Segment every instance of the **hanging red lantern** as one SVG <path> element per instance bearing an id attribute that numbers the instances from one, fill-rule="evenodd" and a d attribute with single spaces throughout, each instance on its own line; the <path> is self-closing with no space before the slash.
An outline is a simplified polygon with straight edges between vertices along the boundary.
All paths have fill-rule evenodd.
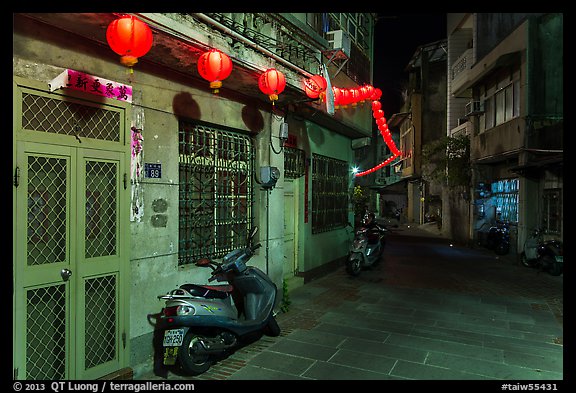
<path id="1" fill-rule="evenodd" d="M 198 71 L 202 78 L 210 82 L 210 88 L 212 88 L 214 93 L 218 93 L 219 89 L 222 85 L 222 80 L 226 79 L 231 73 L 233 66 L 232 62 L 228 55 L 216 49 L 212 49 L 201 55 L 198 61 L 197 66 Z"/>
<path id="2" fill-rule="evenodd" d="M 381 105 L 380 101 L 372 101 L 372 108 L 373 112 L 381 109 L 382 105 Z"/>
<path id="3" fill-rule="evenodd" d="M 268 95 L 273 104 L 278 98 L 278 94 L 282 93 L 286 85 L 286 81 L 283 73 L 273 68 L 270 68 L 260 75 L 258 83 L 260 89 L 264 94 Z"/>
<path id="4" fill-rule="evenodd" d="M 375 101 L 380 99 L 382 93 L 381 89 L 377 88 L 374 88 L 373 92 L 371 96 L 371 100 Z"/>
<path id="5" fill-rule="evenodd" d="M 339 109 L 339 108 L 341 104 L 342 92 L 340 88 L 333 86 L 332 88 L 334 97 L 334 101 L 335 109 Z"/>
<path id="6" fill-rule="evenodd" d="M 348 88 L 342 88 L 341 90 L 340 105 L 345 108 L 351 103 L 351 94 Z"/>
<path id="7" fill-rule="evenodd" d="M 358 88 L 351 88 L 350 90 L 349 88 L 350 96 L 350 100 L 353 107 L 357 106 L 357 104 L 360 100 L 360 92 Z"/>
<path id="8" fill-rule="evenodd" d="M 143 56 L 151 49 L 153 38 L 151 30 L 147 24 L 133 16 L 127 15 L 119 18 L 111 22 L 108 27 L 106 33 L 106 38 L 109 45 L 113 51 L 121 56 L 120 63 L 126 66 L 131 67 L 138 62 L 138 58 Z"/>
<path id="9" fill-rule="evenodd" d="M 327 87 L 327 81 L 323 76 L 319 75 L 314 75 L 309 78 L 304 80 L 304 90 L 306 94 L 309 98 L 315 99 L 321 96 L 322 92 L 323 94 Z"/>

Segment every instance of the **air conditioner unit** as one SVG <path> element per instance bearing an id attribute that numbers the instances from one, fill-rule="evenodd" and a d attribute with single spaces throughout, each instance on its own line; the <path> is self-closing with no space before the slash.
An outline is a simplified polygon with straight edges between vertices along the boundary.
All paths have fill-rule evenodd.
<path id="1" fill-rule="evenodd" d="M 326 38 L 329 44 L 329 51 L 335 51 L 336 54 L 335 57 L 340 57 L 349 58 L 351 50 L 351 41 L 350 37 L 348 33 L 342 30 L 334 30 L 326 33 Z"/>
<path id="2" fill-rule="evenodd" d="M 369 137 L 365 137 L 361 138 L 353 139 L 351 142 L 351 148 L 354 149 L 358 149 L 363 147 L 368 146 L 371 144 L 371 138 Z"/>
<path id="3" fill-rule="evenodd" d="M 471 101 L 466 104 L 465 109 L 465 115 L 468 116 L 477 115 L 484 112 L 484 107 L 483 102 L 479 101 Z"/>

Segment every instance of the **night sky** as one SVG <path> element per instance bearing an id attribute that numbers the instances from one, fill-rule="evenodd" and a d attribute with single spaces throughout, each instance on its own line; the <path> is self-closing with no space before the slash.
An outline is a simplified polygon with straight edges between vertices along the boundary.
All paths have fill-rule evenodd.
<path id="1" fill-rule="evenodd" d="M 401 95 L 408 74 L 404 70 L 418 47 L 447 37 L 446 13 L 424 13 L 420 14 L 402 13 L 380 13 L 375 28 L 373 86 L 381 89 L 383 93 L 380 100 L 387 120 L 399 111 L 402 104 Z"/>

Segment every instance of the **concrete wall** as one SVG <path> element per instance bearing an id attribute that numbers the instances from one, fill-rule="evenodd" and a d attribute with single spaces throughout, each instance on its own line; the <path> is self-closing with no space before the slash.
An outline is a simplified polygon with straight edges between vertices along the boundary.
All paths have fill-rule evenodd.
<path id="1" fill-rule="evenodd" d="M 350 229 L 349 227 L 316 234 L 312 234 L 311 212 L 308 223 L 302 231 L 305 238 L 305 245 L 303 269 L 304 272 L 320 267 L 324 264 L 338 260 L 346 256 L 348 251 L 351 239 Z M 341 160 L 351 162 L 353 161 L 353 152 L 350 147 L 350 139 L 318 126 L 310 122 L 306 122 L 310 148 L 310 154 L 314 153 Z M 310 200 L 310 213 L 312 209 L 311 201 L 312 187 L 311 171 L 310 176 L 308 193 Z M 349 205 L 349 221 L 354 223 L 353 211 L 351 205 Z M 350 174 L 349 194 L 352 194 L 353 183 L 353 178 Z"/>

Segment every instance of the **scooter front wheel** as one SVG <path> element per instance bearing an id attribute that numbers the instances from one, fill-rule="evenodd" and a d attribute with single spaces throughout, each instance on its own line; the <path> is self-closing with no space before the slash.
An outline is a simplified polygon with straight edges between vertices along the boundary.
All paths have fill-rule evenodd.
<path id="1" fill-rule="evenodd" d="M 198 348 L 202 345 L 200 342 L 202 336 L 189 331 L 186 335 L 180 348 L 178 354 L 179 363 L 182 369 L 186 374 L 193 375 L 198 375 L 207 371 L 212 366 L 212 361 L 209 355 L 198 353 Z"/>
<path id="2" fill-rule="evenodd" d="M 347 261 L 346 269 L 349 274 L 353 276 L 357 276 L 360 274 L 361 270 L 361 260 L 358 258 L 354 258 Z"/>

